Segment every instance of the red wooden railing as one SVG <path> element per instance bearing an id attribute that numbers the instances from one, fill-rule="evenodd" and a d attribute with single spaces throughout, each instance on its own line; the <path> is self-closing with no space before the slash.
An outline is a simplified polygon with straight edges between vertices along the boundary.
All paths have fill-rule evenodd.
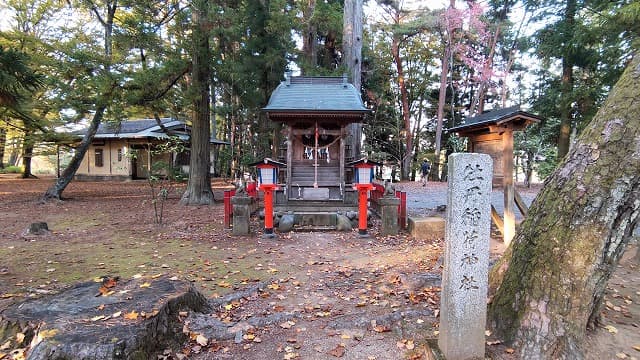
<path id="1" fill-rule="evenodd" d="M 233 206 L 231 202 L 231 197 L 235 196 L 235 189 L 231 190 L 225 190 L 224 193 L 224 227 L 228 229 L 231 228 L 231 222 L 233 214 Z M 250 198 L 258 199 L 258 195 L 257 184 L 256 182 L 247 182 L 246 187 L 247 193 Z"/>
<path id="2" fill-rule="evenodd" d="M 396 197 L 400 199 L 400 203 L 398 206 L 398 223 L 401 229 L 405 229 L 407 226 L 407 193 L 403 191 L 400 191 L 396 190 L 396 194 L 395 192 Z"/>
<path id="3" fill-rule="evenodd" d="M 401 229 L 405 229 L 407 225 L 407 196 L 406 192 L 397 190 L 395 193 L 395 197 L 400 199 L 400 203 L 398 207 L 398 223 Z M 233 212 L 233 207 L 231 203 L 231 197 L 235 195 L 235 190 L 224 190 L 224 228 L 231 228 L 231 223 Z M 377 183 L 373 183 L 374 189 L 370 191 L 369 197 L 371 205 L 377 213 L 380 211 L 378 201 L 384 194 L 384 185 Z M 258 190 L 255 182 L 249 182 L 247 185 L 247 192 L 249 196 L 255 199 L 258 199 Z"/>
<path id="4" fill-rule="evenodd" d="M 398 207 L 398 223 L 401 229 L 405 229 L 407 225 L 407 196 L 406 192 L 402 191 L 396 190 L 395 194 L 396 198 L 400 198 L 400 203 Z M 379 199 L 384 196 L 384 185 L 377 183 L 373 183 L 374 189 L 370 191 L 370 198 L 371 206 L 374 207 L 374 210 L 379 213 L 380 209 L 378 202 Z"/>
<path id="5" fill-rule="evenodd" d="M 227 229 L 231 228 L 231 219 L 233 211 L 232 205 L 231 202 L 231 197 L 235 195 L 235 189 L 231 190 L 225 190 L 224 193 L 224 227 Z"/>

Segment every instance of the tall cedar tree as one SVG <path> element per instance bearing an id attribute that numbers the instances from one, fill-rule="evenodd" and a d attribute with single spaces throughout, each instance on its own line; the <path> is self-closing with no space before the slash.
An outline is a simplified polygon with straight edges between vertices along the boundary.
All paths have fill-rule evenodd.
<path id="1" fill-rule="evenodd" d="M 192 8 L 192 37 L 193 43 L 192 66 L 192 88 L 194 92 L 190 160 L 190 173 L 186 190 L 181 200 L 182 205 L 212 204 L 214 197 L 211 189 L 210 168 L 210 103 L 209 89 L 210 79 L 210 65 L 211 51 L 209 45 L 209 23 L 208 19 L 209 9 L 209 0 L 194 0 Z"/>

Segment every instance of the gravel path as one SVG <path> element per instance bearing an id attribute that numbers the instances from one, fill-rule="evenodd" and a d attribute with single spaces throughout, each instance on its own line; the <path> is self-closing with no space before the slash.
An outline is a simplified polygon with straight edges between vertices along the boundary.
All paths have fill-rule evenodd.
<path id="1" fill-rule="evenodd" d="M 424 188 L 419 181 L 414 182 L 401 182 L 395 184 L 396 189 L 407 192 L 407 210 L 410 216 L 426 216 L 434 214 L 438 206 L 447 204 L 447 182 L 429 182 Z M 518 192 L 529 207 L 541 187 L 541 184 L 535 184 L 530 189 L 518 184 L 516 188 Z M 501 215 L 504 211 L 503 196 L 502 189 L 498 188 L 493 190 L 492 197 L 492 204 Z M 516 206 L 514 210 L 517 219 L 523 218 Z"/>

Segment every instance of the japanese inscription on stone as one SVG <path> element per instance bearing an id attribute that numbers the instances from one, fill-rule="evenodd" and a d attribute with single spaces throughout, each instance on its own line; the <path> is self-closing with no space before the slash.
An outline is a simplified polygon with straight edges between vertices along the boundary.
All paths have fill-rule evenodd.
<path id="1" fill-rule="evenodd" d="M 484 353 L 489 250 L 491 198 L 492 158 L 485 154 L 459 153 L 449 156 L 449 173 L 447 216 L 447 223 L 445 233 L 445 247 L 440 316 L 440 331 L 439 346 L 448 360 L 469 359 L 484 359 Z"/>

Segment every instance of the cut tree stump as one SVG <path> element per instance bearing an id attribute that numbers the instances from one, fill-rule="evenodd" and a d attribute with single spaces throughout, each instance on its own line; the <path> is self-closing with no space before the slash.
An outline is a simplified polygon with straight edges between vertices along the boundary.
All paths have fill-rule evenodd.
<path id="1" fill-rule="evenodd" d="M 23 231 L 22 235 L 25 236 L 29 236 L 33 235 L 38 236 L 46 235 L 50 234 L 50 231 L 46 222 L 36 222 L 32 223 Z"/>
<path id="2" fill-rule="evenodd" d="M 10 343 L 11 348 L 23 352 L 27 359 L 152 359 L 167 349 L 180 349 L 188 340 L 188 334 L 183 333 L 184 312 L 207 312 L 212 309 L 206 298 L 187 282 L 170 280 L 166 276 L 155 279 L 141 278 L 122 282 L 108 281 L 82 283 L 57 294 L 12 305 L 0 313 L 0 344 Z"/>

